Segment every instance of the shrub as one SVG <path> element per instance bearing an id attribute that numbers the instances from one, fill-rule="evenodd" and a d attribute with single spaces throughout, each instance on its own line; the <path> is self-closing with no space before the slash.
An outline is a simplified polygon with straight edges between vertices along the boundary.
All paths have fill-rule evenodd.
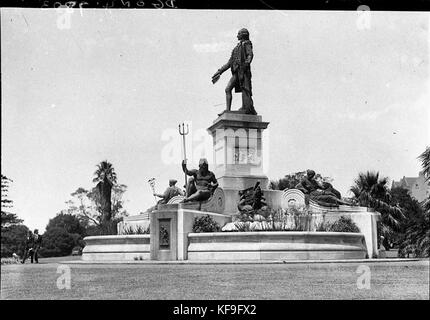
<path id="1" fill-rule="evenodd" d="M 20 261 L 14 258 L 1 258 L 1 265 L 10 264 L 19 264 L 20 262 Z"/>
<path id="2" fill-rule="evenodd" d="M 345 232 L 358 233 L 361 231 L 360 230 L 356 224 L 348 217 L 341 216 L 341 218 L 332 224 L 330 226 L 328 230 L 326 231 L 337 232 Z"/>
<path id="3" fill-rule="evenodd" d="M 110 235 L 117 235 L 117 224 L 122 220 L 120 219 L 116 220 L 108 221 L 100 225 L 95 225 L 91 226 L 86 229 L 86 235 L 89 236 Z"/>
<path id="4" fill-rule="evenodd" d="M 332 226 L 332 223 L 328 222 L 323 220 L 322 222 L 316 224 L 316 226 L 315 231 L 320 232 L 322 232 L 329 231 Z"/>
<path id="5" fill-rule="evenodd" d="M 200 217 L 196 217 L 194 220 L 193 228 L 193 232 L 197 233 L 206 232 L 217 232 L 221 231 L 221 227 L 220 226 L 213 218 L 208 215 Z"/>
<path id="6" fill-rule="evenodd" d="M 250 226 L 250 222 L 248 221 L 244 222 L 240 221 L 238 221 L 234 223 L 235 227 L 236 227 L 238 232 L 246 232 L 253 231 L 253 230 Z"/>
<path id="7" fill-rule="evenodd" d="M 146 234 L 150 234 L 150 227 L 149 225 L 146 229 L 141 226 L 137 226 L 136 229 L 130 226 L 128 227 L 127 227 L 122 230 L 122 234 L 125 235 L 131 235 Z"/>

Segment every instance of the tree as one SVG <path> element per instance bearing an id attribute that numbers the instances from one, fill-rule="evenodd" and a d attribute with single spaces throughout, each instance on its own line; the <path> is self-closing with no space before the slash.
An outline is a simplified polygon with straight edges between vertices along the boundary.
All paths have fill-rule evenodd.
<path id="1" fill-rule="evenodd" d="M 24 220 L 18 219 L 17 215 L 8 211 L 12 207 L 13 201 L 8 198 L 8 194 L 10 182 L 14 182 L 12 180 L 3 175 L 1 175 L 1 229 L 3 233 L 4 228 L 13 225 L 21 223 Z"/>
<path id="2" fill-rule="evenodd" d="M 66 202 L 68 208 L 62 212 L 69 214 L 77 217 L 83 226 L 85 226 L 87 235 L 116 234 L 116 225 L 123 217 L 128 215 L 126 211 L 123 207 L 124 201 L 123 196 L 127 189 L 127 186 L 123 184 L 117 184 L 117 178 L 112 164 L 107 161 L 103 161 L 97 165 L 97 169 L 94 174 L 93 182 L 98 184 L 90 190 L 80 187 L 71 194 L 72 198 Z"/>
<path id="3" fill-rule="evenodd" d="M 47 232 L 51 229 L 56 228 L 60 228 L 64 230 L 68 233 L 71 234 L 78 234 L 82 237 L 86 236 L 85 235 L 85 228 L 81 223 L 77 217 L 71 214 L 59 213 L 54 218 L 50 219 L 47 226 L 46 227 L 46 232 Z"/>
<path id="4" fill-rule="evenodd" d="M 14 253 L 22 256 L 24 252 L 26 243 L 27 236 L 29 229 L 25 225 L 19 224 L 15 224 L 9 226 L 2 229 L 1 234 L 1 257 L 10 257 Z"/>
<path id="5" fill-rule="evenodd" d="M 430 177 L 430 147 L 425 148 L 427 149 L 417 158 L 421 161 L 424 172 L 424 174 L 427 178 L 427 181 Z"/>
<path id="6" fill-rule="evenodd" d="M 420 203 L 409 194 L 408 190 L 401 187 L 395 187 L 390 190 L 391 197 L 390 201 L 390 205 L 395 206 L 401 207 L 403 211 L 404 218 L 399 220 L 399 227 L 395 232 L 393 238 L 393 243 L 397 244 L 401 247 L 404 242 L 406 236 L 407 228 L 409 228 L 411 224 L 420 219 L 423 213 Z"/>
<path id="7" fill-rule="evenodd" d="M 65 212 L 76 216 L 85 227 L 96 226 L 100 226 L 102 221 L 102 209 L 101 198 L 96 187 L 89 191 L 81 187 L 79 187 L 76 191 L 71 194 L 72 198 L 66 202 L 68 207 Z M 127 186 L 123 184 L 117 184 L 112 187 L 111 199 L 112 207 L 111 220 L 116 220 L 128 215 L 127 211 L 123 207 L 124 201 L 123 196 L 127 189 Z"/>
<path id="8" fill-rule="evenodd" d="M 76 215 L 81 222 L 86 226 L 93 225 L 100 225 L 101 221 L 101 211 L 99 210 L 94 198 L 89 191 L 81 187 L 79 187 L 76 191 L 71 194 L 73 200 L 68 200 L 66 203 L 68 206 L 67 212 Z"/>
<path id="9" fill-rule="evenodd" d="M 430 257 L 430 195 L 422 204 L 423 210 L 423 215 L 421 223 L 417 229 L 418 230 L 411 230 L 415 237 L 418 249 L 419 255 L 425 257 Z M 426 178 L 426 182 L 429 182 L 430 178 L 430 147 L 427 147 L 425 151 L 418 158 L 421 162 L 424 172 Z"/>
<path id="10" fill-rule="evenodd" d="M 60 256 L 64 256 L 69 255 L 75 246 L 84 246 L 83 238 L 86 234 L 86 230 L 79 219 L 74 215 L 62 212 L 50 219 L 43 237 L 43 243 L 42 248 L 40 251 L 41 256 L 45 257 Z"/>
<path id="11" fill-rule="evenodd" d="M 354 180 L 354 184 L 350 189 L 354 195 L 353 202 L 358 205 L 372 208 L 379 211 L 381 214 L 381 222 L 379 225 L 379 232 L 384 238 L 385 242 L 392 240 L 393 235 L 395 230 L 399 228 L 400 224 L 400 220 L 404 218 L 402 209 L 398 206 L 394 206 L 390 204 L 391 198 L 388 186 L 388 177 L 379 178 L 379 172 L 372 172 L 368 171 L 365 173 L 359 173 L 358 178 Z"/>
<path id="12" fill-rule="evenodd" d="M 95 211 L 97 215 L 98 213 L 97 219 L 101 222 L 97 225 L 89 226 L 87 230 L 88 235 L 108 235 L 117 234 L 117 225 L 123 218 L 129 214 L 124 210 L 123 205 L 124 201 L 123 198 L 123 194 L 127 191 L 127 186 L 123 184 L 113 184 L 111 192 L 111 214 L 109 220 L 103 220 L 104 215 L 103 212 L 103 201 L 100 193 L 97 188 L 93 188 L 92 192 L 89 192 L 87 196 L 95 205 Z"/>
<path id="13" fill-rule="evenodd" d="M 71 234 L 67 232 L 64 228 L 58 227 L 52 227 L 44 233 L 43 238 L 43 242 L 42 247 L 39 252 L 41 256 L 46 257 L 62 256 L 66 256 L 71 254 L 73 248 L 77 245 L 80 235 L 76 234 Z"/>
<path id="14" fill-rule="evenodd" d="M 127 186 L 123 184 L 117 184 L 113 186 L 112 193 L 112 219 L 116 219 L 124 217 L 129 215 L 128 214 L 126 210 L 125 210 L 123 206 L 124 202 L 123 196 L 124 194 L 127 190 Z"/>
<path id="15" fill-rule="evenodd" d="M 406 228 L 406 234 L 404 242 L 399 253 L 400 256 L 408 256 L 411 254 L 416 257 L 430 257 L 430 197 L 429 197 L 421 203 L 422 210 L 420 215 L 417 215 L 410 220 Z M 426 177 L 426 181 L 430 181 L 430 147 L 427 147 L 426 149 L 418 158 L 421 162 Z"/>
<path id="16" fill-rule="evenodd" d="M 23 220 L 18 218 L 16 214 L 9 212 L 9 209 L 12 208 L 13 201 L 8 198 L 9 187 L 12 180 L 1 174 L 1 257 L 10 257 L 13 253 L 22 254 L 25 248 L 25 242 L 29 229 L 24 225 L 22 225 Z"/>
<path id="17" fill-rule="evenodd" d="M 112 165 L 106 160 L 97 165 L 97 169 L 94 174 L 95 178 L 93 179 L 93 183 L 97 183 L 96 188 L 98 194 L 101 207 L 102 215 L 102 223 L 110 221 L 112 217 L 112 203 L 111 194 L 113 186 L 117 181 L 116 174 Z"/>

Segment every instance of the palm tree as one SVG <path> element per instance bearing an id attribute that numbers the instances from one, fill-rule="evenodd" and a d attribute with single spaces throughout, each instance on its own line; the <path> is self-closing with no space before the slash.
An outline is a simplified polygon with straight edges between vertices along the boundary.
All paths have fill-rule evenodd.
<path id="1" fill-rule="evenodd" d="M 111 198 L 112 188 L 117 181 L 116 174 L 112 165 L 106 160 L 97 165 L 97 169 L 94 173 L 95 177 L 92 182 L 97 183 L 96 189 L 100 198 L 100 202 L 102 217 L 101 222 L 106 222 L 110 221 L 112 217 L 112 203 Z"/>
<path id="2" fill-rule="evenodd" d="M 369 207 L 379 211 L 381 214 L 380 232 L 387 241 L 392 236 L 393 230 L 399 228 L 400 220 L 404 218 L 402 209 L 398 206 L 394 206 L 390 205 L 390 193 L 388 187 L 388 177 L 379 178 L 379 172 L 372 172 L 368 171 L 365 173 L 359 173 L 358 178 L 354 181 L 354 185 L 350 189 L 354 195 L 355 202 L 361 206 Z"/>
<path id="3" fill-rule="evenodd" d="M 423 171 L 424 169 L 424 174 L 427 178 L 427 180 L 430 179 L 430 147 L 425 148 L 427 149 L 417 158 L 422 162 Z"/>
<path id="4" fill-rule="evenodd" d="M 423 257 L 430 257 L 430 197 L 429 197 L 422 202 L 423 214 L 412 222 L 410 224 L 406 231 L 406 242 L 409 246 L 414 256 Z M 430 147 L 427 147 L 426 149 L 418 158 L 422 163 L 423 170 L 427 181 L 430 180 Z"/>

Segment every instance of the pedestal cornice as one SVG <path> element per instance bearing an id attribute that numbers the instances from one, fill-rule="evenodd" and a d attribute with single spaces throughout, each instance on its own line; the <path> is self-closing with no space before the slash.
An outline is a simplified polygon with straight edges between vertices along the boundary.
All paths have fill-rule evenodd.
<path id="1" fill-rule="evenodd" d="M 258 115 L 252 115 L 244 114 L 232 111 L 224 111 L 213 123 L 207 130 L 212 134 L 218 129 L 231 128 L 237 128 L 250 129 L 248 128 L 257 129 L 266 129 L 269 123 L 269 122 L 262 122 L 262 116 Z"/>

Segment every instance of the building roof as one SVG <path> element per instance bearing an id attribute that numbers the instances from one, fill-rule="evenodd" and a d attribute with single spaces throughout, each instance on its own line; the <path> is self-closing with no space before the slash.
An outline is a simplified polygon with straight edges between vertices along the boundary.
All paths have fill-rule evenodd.
<path id="1" fill-rule="evenodd" d="M 407 186 L 412 186 L 418 178 L 419 177 L 404 177 L 403 179 L 406 183 Z"/>
<path id="2" fill-rule="evenodd" d="M 392 188 L 397 187 L 409 187 L 413 186 L 418 178 L 419 177 L 405 177 L 405 176 L 399 181 L 393 181 L 392 184 Z"/>

